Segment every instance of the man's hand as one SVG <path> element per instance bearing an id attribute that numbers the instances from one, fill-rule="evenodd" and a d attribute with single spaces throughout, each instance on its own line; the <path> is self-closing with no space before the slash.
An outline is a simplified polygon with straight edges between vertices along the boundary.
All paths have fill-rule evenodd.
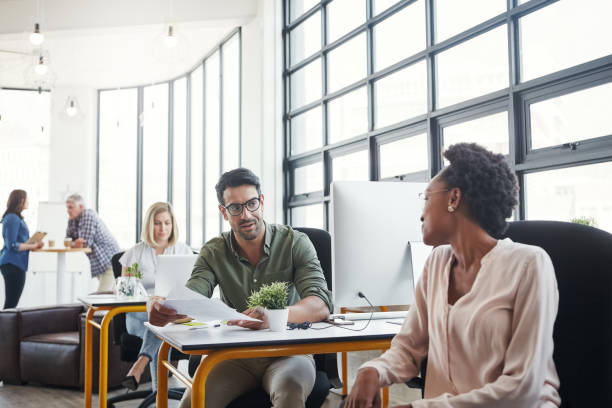
<path id="1" fill-rule="evenodd" d="M 73 241 L 72 246 L 72 247 L 77 248 L 81 248 L 85 245 L 83 244 L 87 241 L 84 239 L 80 237 Z"/>
<path id="2" fill-rule="evenodd" d="M 350 393 L 346 400 L 345 408 L 360 408 L 381 407 L 381 403 L 379 379 L 378 371 L 371 367 L 367 367 L 358 371 L 357 377 Z"/>
<path id="3" fill-rule="evenodd" d="M 247 320 L 231 320 L 227 322 L 227 325 L 236 325 L 241 327 L 248 328 L 254 330 L 258 330 L 265 329 L 269 327 L 267 318 L 263 310 L 258 308 L 250 308 L 241 313 L 256 319 L 263 320 L 259 322 Z"/>
<path id="4" fill-rule="evenodd" d="M 156 297 L 154 296 L 147 301 L 147 309 L 149 316 L 149 323 L 155 326 L 165 326 L 167 323 L 172 322 L 178 319 L 186 318 L 186 315 L 176 313 L 176 310 L 163 306 L 159 301 L 166 298 L 160 297 Z"/>

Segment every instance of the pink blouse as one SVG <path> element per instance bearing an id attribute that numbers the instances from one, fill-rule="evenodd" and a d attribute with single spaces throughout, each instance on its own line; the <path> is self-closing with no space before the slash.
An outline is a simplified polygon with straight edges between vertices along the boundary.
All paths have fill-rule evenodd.
<path id="1" fill-rule="evenodd" d="M 366 363 L 360 367 L 373 367 L 378 370 L 381 386 L 408 381 L 418 374 L 421 361 L 427 354 L 428 358 L 424 400 L 414 401 L 412 407 L 510 407 L 514 408 L 541 407 L 556 407 L 560 405 L 559 382 L 553 358 L 553 327 L 557 312 L 558 292 L 553 266 L 547 253 L 539 247 L 520 244 L 506 239 L 497 242 L 496 246 L 481 259 L 481 267 L 470 291 L 452 305 L 448 303 L 449 272 L 453 257 L 451 246 L 446 245 L 435 248 L 426 263 L 421 279 L 416 288 L 415 301 L 390 349 L 380 357 Z"/>

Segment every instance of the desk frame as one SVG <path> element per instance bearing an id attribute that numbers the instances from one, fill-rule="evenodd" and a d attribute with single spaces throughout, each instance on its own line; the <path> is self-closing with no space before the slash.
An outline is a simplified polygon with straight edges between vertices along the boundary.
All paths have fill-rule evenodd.
<path id="1" fill-rule="evenodd" d="M 391 343 L 392 337 L 384 339 L 369 339 L 332 342 L 327 339 L 323 341 L 310 340 L 306 343 L 260 346 L 253 346 L 208 350 L 185 350 L 164 340 L 160 348 L 158 359 L 158 378 L 156 407 L 161 408 L 168 408 L 168 371 L 172 372 L 174 376 L 192 390 L 192 408 L 204 408 L 205 386 L 207 377 L 215 365 L 223 361 L 231 359 L 243 359 L 257 357 L 275 357 L 306 354 L 315 354 L 388 349 Z M 195 355 L 208 355 L 199 365 L 192 381 L 168 361 L 170 346 L 186 354 Z"/>
<path id="2" fill-rule="evenodd" d="M 84 408 L 92 408 L 92 386 L 93 352 L 92 348 L 93 336 L 92 328 L 95 327 L 99 329 L 99 387 L 98 391 L 99 395 L 99 408 L 107 408 L 108 347 L 109 326 L 113 317 L 120 313 L 139 312 L 146 312 L 146 305 L 118 306 L 95 306 L 89 305 L 85 323 L 85 344 L 84 381 Z M 108 310 L 100 324 L 94 321 L 94 312 Z"/>

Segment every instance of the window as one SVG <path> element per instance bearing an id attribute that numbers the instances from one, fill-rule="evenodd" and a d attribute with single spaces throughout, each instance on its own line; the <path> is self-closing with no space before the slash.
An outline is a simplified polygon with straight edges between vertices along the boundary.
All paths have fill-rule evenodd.
<path id="1" fill-rule="evenodd" d="M 612 82 L 604 85 L 583 90 L 532 104 L 529 109 L 531 121 L 531 148 L 536 149 L 558 145 L 612 134 L 612 124 L 609 119 L 612 115 L 612 106 L 609 102 L 612 98 Z"/>
<path id="2" fill-rule="evenodd" d="M 286 133 L 286 220 L 296 226 L 303 222 L 328 226 L 329 185 L 336 180 L 397 180 L 406 182 L 430 180 L 445 165 L 440 152 L 453 143 L 475 142 L 505 156 L 523 185 L 517 217 L 523 218 L 546 206 L 546 196 L 530 192 L 538 189 L 538 175 L 549 174 L 561 183 L 565 175 L 593 172 L 612 163 L 612 130 L 608 100 L 612 97 L 612 26 L 606 22 L 612 6 L 608 0 L 593 0 L 588 7 L 578 0 L 507 1 L 503 0 L 336 0 L 316 2 L 286 0 L 283 34 L 286 55 L 283 77 L 287 99 L 283 128 Z M 578 191 L 589 184 L 586 177 L 572 177 Z M 602 212 L 583 211 L 587 215 L 603 220 Z M 582 215 L 564 212 L 563 219 Z"/>
<path id="3" fill-rule="evenodd" d="M 521 34 L 520 36 L 522 79 L 526 81 L 585 62 L 612 54 L 612 26 L 609 22 L 609 17 L 612 13 L 612 3 L 608 0 L 591 0 L 586 8 L 584 2 L 579 0 L 564 0 L 552 4 L 527 15 L 519 20 Z"/>
<path id="4" fill-rule="evenodd" d="M 192 71 L 178 78 L 154 85 L 117 90 L 99 90 L 98 211 L 122 247 L 129 247 L 139 240 L 143 217 L 148 207 L 155 201 L 169 201 L 173 204 L 181 239 L 197 249 L 209 238 L 218 235 L 220 223 L 214 187 L 222 170 L 240 166 L 241 33 L 239 28 L 217 47 L 206 59 Z"/>
<path id="5" fill-rule="evenodd" d="M 119 243 L 120 247 L 128 247 L 140 239 L 136 229 L 137 215 L 137 182 L 138 162 L 137 158 L 138 132 L 138 88 L 99 92 L 99 136 L 98 159 L 98 196 L 97 209 L 100 216 Z"/>
<path id="6" fill-rule="evenodd" d="M 168 197 L 167 189 L 168 171 L 168 83 L 143 88 L 144 102 L 140 125 L 143 129 L 143 140 L 142 144 L 143 156 L 143 171 L 142 192 L 143 214 L 152 203 L 167 201 Z"/>
<path id="7" fill-rule="evenodd" d="M 186 217 L 188 209 L 187 204 L 187 128 L 187 79 L 184 77 L 174 81 L 173 87 L 173 106 L 174 110 L 173 115 L 173 142 L 172 157 L 173 163 L 172 196 L 172 200 L 179 231 L 179 238 L 182 242 L 186 240 L 187 226 L 187 219 Z"/>
<path id="8" fill-rule="evenodd" d="M 530 173 L 525 176 L 526 202 L 527 207 L 526 211 L 527 219 L 549 219 L 563 221 L 571 221 L 577 218 L 585 218 L 594 221 L 597 227 L 612 232 L 612 191 L 609 187 L 612 183 L 612 162 L 605 162 L 596 164 L 558 169 L 534 173 Z"/>
<path id="9" fill-rule="evenodd" d="M 22 214 L 31 232 L 37 227 L 38 202 L 49 200 L 49 194 L 50 120 L 51 106 L 49 92 L 41 92 L 21 90 L 0 89 L 0 169 L 0 199 L 3 206 L 2 213 L 4 213 L 10 192 L 15 189 L 22 189 L 26 191 L 30 205 L 29 209 Z"/>

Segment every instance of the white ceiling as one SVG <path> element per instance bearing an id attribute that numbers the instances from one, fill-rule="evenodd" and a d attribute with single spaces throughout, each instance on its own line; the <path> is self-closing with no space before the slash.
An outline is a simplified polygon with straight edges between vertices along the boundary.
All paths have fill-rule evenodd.
<path id="1" fill-rule="evenodd" d="M 152 83 L 178 76 L 191 68 L 232 30 L 254 18 L 258 5 L 257 0 L 86 0 L 39 0 L 39 7 L 36 0 L 0 0 L 0 50 L 11 50 L 19 53 L 0 52 L 0 87 L 32 87 L 32 76 L 26 73 L 35 63 L 38 50 L 29 43 L 28 36 L 35 22 L 39 21 L 45 40 L 42 45 L 43 55 L 48 54 L 54 86 L 83 86 L 99 88 L 119 87 Z M 171 21 L 179 38 L 179 47 L 170 51 L 164 45 L 161 38 Z"/>

